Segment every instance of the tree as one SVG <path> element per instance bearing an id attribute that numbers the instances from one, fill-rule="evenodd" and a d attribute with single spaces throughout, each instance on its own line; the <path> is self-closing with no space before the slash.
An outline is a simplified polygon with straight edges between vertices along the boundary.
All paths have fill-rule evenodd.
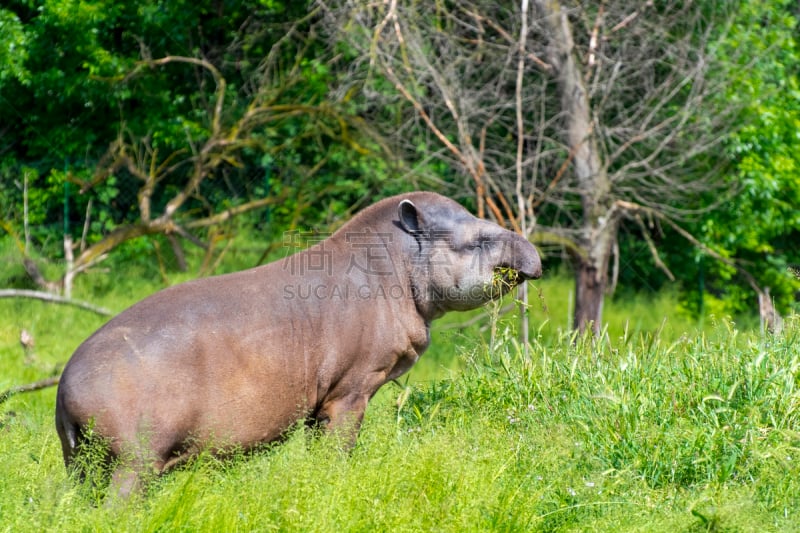
<path id="1" fill-rule="evenodd" d="M 333 213 L 339 215 L 374 189 L 380 189 L 387 174 L 380 143 L 364 122 L 349 110 L 347 101 L 329 95 L 335 60 L 325 42 L 316 39 L 316 16 L 304 2 L 240 2 L 144 4 L 83 3 L 75 7 L 70 0 L 50 0 L 34 11 L 26 2 L 13 2 L 0 14 L 13 30 L 7 41 L 21 48 L 18 62 L 0 67 L 0 122 L 9 126 L 3 131 L 0 170 L 6 196 L 0 200 L 8 215 L 5 231 L 16 235 L 30 203 L 42 233 L 32 238 L 42 248 L 63 230 L 68 270 L 61 284 L 68 290 L 71 278 L 123 243 L 148 235 L 167 235 L 180 256 L 176 235 L 210 250 L 217 234 L 209 229 L 253 210 L 271 206 L 272 238 L 287 224 L 319 222 L 328 212 L 311 207 L 328 193 L 341 193 Z M 54 286 L 35 271 L 35 264 L 27 260 L 31 273 L 50 289 Z"/>
<path id="2" fill-rule="evenodd" d="M 522 4 L 480 2 L 404 4 L 395 0 L 381 4 L 324 2 L 331 30 L 354 50 L 362 75 L 349 78 L 372 96 L 387 94 L 382 79 L 409 105 L 401 118 L 383 116 L 379 105 L 369 110 L 371 120 L 388 124 L 405 140 L 406 154 L 413 158 L 432 136 L 443 148 L 426 153 L 464 171 L 475 194 L 477 211 L 521 232 L 522 227 L 539 247 L 566 251 L 574 266 L 576 282 L 575 328 L 600 332 L 603 302 L 618 246 L 620 224 L 627 221 L 641 228 L 656 263 L 671 277 L 652 240 L 648 222 L 675 225 L 709 209 L 705 199 L 726 192 L 721 175 L 726 161 L 712 157 L 735 123 L 736 105 L 721 106 L 712 98 L 725 88 L 725 71 L 732 58 L 715 56 L 714 45 L 726 31 L 738 5 L 721 1 L 668 3 L 607 1 L 597 2 L 534 0 L 529 14 Z"/>
<path id="3" fill-rule="evenodd" d="M 697 231 L 705 243 L 729 257 L 736 257 L 756 272 L 760 284 L 765 287 L 759 294 L 759 305 L 784 309 L 797 308 L 800 298 L 800 284 L 793 272 L 800 264 L 800 177 L 800 140 L 797 135 L 800 118 L 800 51 L 797 40 L 798 12 L 797 2 L 774 1 L 743 6 L 739 18 L 720 48 L 720 54 L 744 47 L 760 58 L 759 62 L 732 74 L 730 88 L 723 97 L 741 102 L 745 119 L 726 142 L 724 155 L 734 163 L 728 179 L 737 183 L 739 193 L 717 211 L 715 218 L 703 221 Z M 725 265 L 711 264 L 706 267 L 704 274 L 708 285 L 715 294 L 726 295 L 723 312 L 736 313 L 752 302 L 735 283 L 734 271 Z"/>

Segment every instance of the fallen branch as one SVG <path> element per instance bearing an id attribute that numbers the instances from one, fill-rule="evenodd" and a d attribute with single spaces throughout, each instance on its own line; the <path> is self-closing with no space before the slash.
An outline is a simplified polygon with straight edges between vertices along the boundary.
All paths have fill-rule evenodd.
<path id="1" fill-rule="evenodd" d="M 60 376 L 45 379 L 29 384 L 13 387 L 0 394 L 0 404 L 4 403 L 12 396 L 21 393 L 39 390 L 57 385 L 59 382 Z"/>
<path id="2" fill-rule="evenodd" d="M 59 295 L 41 291 L 18 289 L 0 289 L 0 298 L 31 298 L 49 302 L 75 306 L 93 312 L 102 316 L 113 316 L 112 311 L 102 307 L 96 306 L 87 302 L 64 297 Z"/>

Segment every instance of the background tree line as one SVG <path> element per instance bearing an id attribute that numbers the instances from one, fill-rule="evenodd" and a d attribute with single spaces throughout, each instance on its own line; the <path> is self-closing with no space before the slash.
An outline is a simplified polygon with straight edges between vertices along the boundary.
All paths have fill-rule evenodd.
<path id="1" fill-rule="evenodd" d="M 781 312 L 797 306 L 798 281 L 791 270 L 800 266 L 800 107 L 797 4 L 787 0 L 752 3 L 726 0 L 667 2 L 641 1 L 397 2 L 145 2 L 137 5 L 53 0 L 38 3 L 13 0 L 0 9 L 0 197 L 5 238 L 22 249 L 30 276 L 53 289 L 69 289 L 71 277 L 103 259 L 151 258 L 159 242 L 167 242 L 180 265 L 184 246 L 198 246 L 212 259 L 236 231 L 257 229 L 266 257 L 286 229 L 330 227 L 379 197 L 414 188 L 434 189 L 459 199 L 479 214 L 527 235 L 546 252 L 551 270 L 563 264 L 576 278 L 575 325 L 600 327 L 603 297 L 617 287 L 658 289 L 672 280 L 680 284 L 689 307 L 714 304 L 721 314 L 753 308 L 756 290 L 768 288 Z M 41 276 L 39 263 L 67 260 L 63 276 Z"/>

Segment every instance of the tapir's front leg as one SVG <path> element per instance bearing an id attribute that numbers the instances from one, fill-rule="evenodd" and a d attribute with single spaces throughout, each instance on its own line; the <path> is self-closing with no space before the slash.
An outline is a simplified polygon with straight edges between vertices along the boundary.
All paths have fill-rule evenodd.
<path id="1" fill-rule="evenodd" d="M 338 437 L 347 448 L 351 448 L 355 445 L 368 402 L 382 384 L 386 382 L 387 372 L 370 372 L 359 384 L 347 383 L 340 383 L 323 402 L 316 416 L 317 422 L 325 428 L 327 432 Z"/>
<path id="2" fill-rule="evenodd" d="M 357 395 L 353 394 L 345 397 L 332 400 L 325 402 L 317 415 L 317 420 L 325 429 L 330 434 L 341 440 L 343 446 L 349 449 L 355 446 L 369 398 L 367 395 Z"/>

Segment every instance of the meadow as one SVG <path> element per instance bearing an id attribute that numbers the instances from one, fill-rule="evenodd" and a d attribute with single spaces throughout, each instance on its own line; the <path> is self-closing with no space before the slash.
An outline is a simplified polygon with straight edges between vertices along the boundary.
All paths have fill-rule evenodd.
<path id="1" fill-rule="evenodd" d="M 532 341 L 527 354 L 517 342 L 515 315 L 498 312 L 506 302 L 475 313 L 451 315 L 435 326 L 433 345 L 410 374 L 380 390 L 370 405 L 356 449 L 345 454 L 334 439 L 322 438 L 300 425 L 279 445 L 224 459 L 204 455 L 184 467 L 152 482 L 145 493 L 125 502 L 105 495 L 102 486 L 76 485 L 66 474 L 53 421 L 55 388 L 15 395 L 0 407 L 0 531 L 732 531 L 800 531 L 800 416 L 800 320 L 789 318 L 780 335 L 766 335 L 722 317 L 708 317 L 701 326 L 680 312 L 676 297 L 668 293 L 628 296 L 607 302 L 605 315 L 609 324 L 600 340 L 578 338 L 567 333 L 570 281 L 553 275 L 533 285 L 531 304 Z M 87 311 L 30 300 L 0 298 L 0 391 L 56 374 L 78 344 L 107 319 Z M 133 266 L 125 275 L 99 274 L 79 278 L 74 295 L 117 312 L 164 285 L 159 279 L 140 279 Z M 22 328 L 32 333 L 36 346 L 26 351 L 18 343 Z"/>

